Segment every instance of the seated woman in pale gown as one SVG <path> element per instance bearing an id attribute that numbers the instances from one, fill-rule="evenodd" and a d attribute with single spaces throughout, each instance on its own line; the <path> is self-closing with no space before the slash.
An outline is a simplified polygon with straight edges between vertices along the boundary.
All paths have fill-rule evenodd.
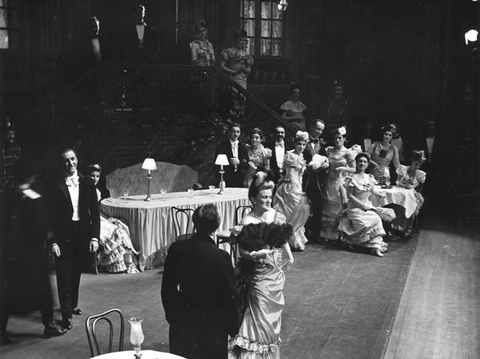
<path id="1" fill-rule="evenodd" d="M 284 222 L 284 216 L 274 210 L 271 206 L 274 184 L 265 172 L 258 172 L 254 177 L 249 190 L 249 198 L 253 206 L 252 211 L 243 218 L 241 223 L 243 227 L 237 238 L 241 257 L 239 264 L 242 277 L 248 282 L 248 289 L 245 300 L 246 304 L 239 333 L 229 341 L 229 359 L 252 358 L 280 359 L 280 345 L 281 317 L 284 304 L 283 288 L 285 281 L 284 267 L 294 264 L 294 259 L 288 243 L 288 238 L 292 236 L 292 227 Z M 282 264 L 282 255 L 286 255 L 286 263 Z"/>
<path id="2" fill-rule="evenodd" d="M 302 189 L 302 177 L 306 167 L 306 164 L 302 154 L 306 147 L 309 136 L 307 132 L 297 131 L 295 136 L 294 149 L 286 152 L 284 159 L 285 177 L 281 180 L 274 197 L 272 206 L 286 217 L 286 223 L 290 224 L 293 228 L 294 234 L 289 243 L 292 249 L 302 251 L 305 249 L 305 243 L 308 241 L 305 235 L 305 230 L 304 226 L 309 217 L 310 210 L 306 196 Z"/>
<path id="3" fill-rule="evenodd" d="M 138 252 L 135 250 L 131 241 L 129 229 L 127 225 L 118 219 L 114 218 L 108 218 L 101 214 L 100 247 L 97 254 L 98 265 L 102 267 L 106 272 L 115 273 L 122 273 L 126 272 L 131 274 L 139 272 L 134 263 L 134 255 L 138 255 Z M 103 199 L 102 194 L 98 187 L 102 169 L 98 164 L 88 165 L 88 176 L 91 177 L 95 184 L 97 193 L 98 201 Z"/>
<path id="4" fill-rule="evenodd" d="M 263 170 L 268 171 L 270 168 L 270 159 L 272 156 L 272 150 L 264 147 L 262 143 L 266 140 L 261 129 L 259 128 L 254 128 L 251 133 L 250 139 L 251 143 L 247 147 L 247 151 L 249 159 L 248 163 L 249 167 L 247 173 L 245 177 L 245 187 L 249 187 L 252 180 L 253 175 L 259 170 Z"/>
<path id="5" fill-rule="evenodd" d="M 414 213 L 410 218 L 406 218 L 405 213 L 405 208 L 397 205 L 392 207 L 395 211 L 396 217 L 394 221 L 392 222 L 391 227 L 402 235 L 409 236 L 412 231 L 414 218 L 417 216 L 425 200 L 419 190 L 421 185 L 426 182 L 426 173 L 419 169 L 426 160 L 425 153 L 423 150 L 413 150 L 411 157 L 411 162 L 410 166 L 400 165 L 397 169 L 397 186 L 407 189 L 412 189 L 414 192 L 417 205 Z"/>
<path id="6" fill-rule="evenodd" d="M 372 175 L 366 174 L 364 170 L 368 167 L 370 160 L 368 154 L 364 153 L 360 153 L 355 157 L 356 169 L 354 174 L 345 178 L 344 185 L 347 190 L 348 201 L 347 208 L 340 221 L 338 229 L 343 235 L 343 239 L 351 248 L 358 247 L 368 248 L 375 255 L 383 258 L 383 254 L 387 249 L 387 244 L 382 240 L 386 233 L 383 226 L 382 221 L 390 222 L 394 219 L 395 215 L 393 210 L 388 208 L 374 207 L 369 198 L 372 194 L 381 197 L 385 197 L 385 194 L 381 194 L 375 188 L 376 182 Z"/>

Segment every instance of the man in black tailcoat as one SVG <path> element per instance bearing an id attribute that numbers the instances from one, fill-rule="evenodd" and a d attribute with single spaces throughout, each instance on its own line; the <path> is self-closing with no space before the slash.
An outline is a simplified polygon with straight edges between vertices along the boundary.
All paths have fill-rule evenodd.
<path id="1" fill-rule="evenodd" d="M 215 160 L 218 154 L 226 154 L 230 164 L 224 167 L 225 175 L 224 173 L 224 178 L 227 187 L 244 187 L 244 179 L 249 167 L 248 163 L 249 159 L 246 145 L 239 140 L 241 132 L 240 124 L 236 123 L 233 123 L 230 129 L 229 138 L 217 147 L 215 155 Z M 217 166 L 216 174 L 219 170 L 219 166 Z"/>
<path id="2" fill-rule="evenodd" d="M 232 337 L 238 333 L 240 319 L 238 306 L 233 267 L 229 254 L 217 247 L 213 239 L 213 234 L 221 223 L 217 208 L 214 204 L 207 204 L 196 209 L 193 215 L 193 222 L 197 231 L 191 239 L 175 242 L 170 247 L 165 262 L 161 293 L 162 301 L 168 323 L 170 324 L 169 335 L 170 352 L 191 359 L 225 359 L 228 355 L 227 347 L 228 335 Z"/>
<path id="3" fill-rule="evenodd" d="M 284 176 L 285 172 L 284 163 L 284 159 L 286 151 L 285 136 L 285 130 L 283 126 L 279 125 L 275 129 L 275 140 L 270 143 L 267 147 L 272 149 L 272 156 L 270 160 L 270 168 L 274 176 L 274 182 L 276 183 Z"/>
<path id="4" fill-rule="evenodd" d="M 310 203 L 310 209 L 311 215 L 305 226 L 307 238 L 312 241 L 315 242 L 319 241 L 320 230 L 323 207 L 322 190 L 325 177 L 325 169 L 328 168 L 328 163 L 323 164 L 320 168 L 313 170 L 311 166 L 308 165 L 315 154 L 326 156 L 325 147 L 326 144 L 321 136 L 325 128 L 325 124 L 321 119 L 317 119 L 311 124 L 309 135 L 309 140 L 303 154 L 307 167 L 303 177 L 303 189 Z"/>
<path id="5" fill-rule="evenodd" d="M 128 25 L 123 32 L 122 46 L 124 51 L 124 59 L 126 63 L 153 63 L 157 62 L 159 51 L 159 36 L 154 28 L 146 24 L 144 20 L 146 8 L 142 5 L 137 5 L 134 9 L 134 22 Z"/>
<path id="6" fill-rule="evenodd" d="M 64 329 L 72 329 L 72 314 L 81 315 L 82 313 L 78 306 L 80 277 L 89 251 L 94 253 L 98 248 L 98 241 L 100 233 L 100 218 L 97 195 L 93 181 L 88 177 L 81 177 L 77 171 L 78 160 L 75 151 L 71 148 L 66 148 L 60 152 L 60 159 L 61 173 L 48 183 L 45 194 L 48 208 L 48 242 L 51 252 L 55 258 L 58 291 Z"/>

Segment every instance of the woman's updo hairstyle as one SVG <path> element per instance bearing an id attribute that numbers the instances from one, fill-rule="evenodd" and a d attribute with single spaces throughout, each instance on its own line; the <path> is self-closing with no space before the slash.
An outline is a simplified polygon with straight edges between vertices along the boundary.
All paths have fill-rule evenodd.
<path id="1" fill-rule="evenodd" d="M 257 197 L 261 190 L 270 189 L 272 191 L 275 185 L 273 181 L 273 175 L 268 171 L 258 171 L 253 177 L 249 188 L 248 195 L 251 202 L 252 199 Z"/>
<path id="2" fill-rule="evenodd" d="M 247 33 L 244 29 L 237 27 L 234 31 L 234 39 L 235 41 L 240 38 L 245 38 L 247 37 Z"/>
<path id="3" fill-rule="evenodd" d="M 396 131 L 396 127 L 392 124 L 390 124 L 383 126 L 381 129 L 382 134 L 383 134 L 388 131 L 392 132 L 392 133 Z"/>
<path id="4" fill-rule="evenodd" d="M 411 157 L 411 161 L 412 163 L 416 161 L 417 161 L 422 164 L 426 161 L 425 152 L 424 150 L 413 150 L 412 153 Z"/>
<path id="5" fill-rule="evenodd" d="M 301 91 L 301 89 L 300 85 L 295 83 L 291 83 L 289 87 L 289 93 L 292 94 L 293 94 L 293 91 L 297 89 Z"/>
<path id="6" fill-rule="evenodd" d="M 296 143 L 301 141 L 308 142 L 309 138 L 309 136 L 308 132 L 302 131 L 297 131 L 295 135 L 294 143 L 295 142 Z"/>
<path id="7" fill-rule="evenodd" d="M 368 153 L 362 152 L 358 154 L 357 154 L 355 158 L 355 162 L 358 162 L 359 159 L 363 157 L 364 158 L 366 158 L 368 163 L 370 163 L 370 155 L 369 157 Z"/>
<path id="8" fill-rule="evenodd" d="M 331 135 L 333 139 L 338 134 L 342 135 L 345 139 L 347 133 L 345 125 L 340 127 L 336 128 L 335 129 L 331 131 Z"/>
<path id="9" fill-rule="evenodd" d="M 100 174 L 102 170 L 102 169 L 100 165 L 98 164 L 90 164 L 89 166 L 88 164 L 87 171 L 89 174 L 95 171 L 99 172 Z"/>
<path id="10" fill-rule="evenodd" d="M 252 138 L 254 134 L 255 134 L 259 135 L 261 140 L 263 141 L 265 137 L 264 138 L 263 131 L 259 128 L 258 127 L 254 128 L 251 132 L 251 134 Z"/>

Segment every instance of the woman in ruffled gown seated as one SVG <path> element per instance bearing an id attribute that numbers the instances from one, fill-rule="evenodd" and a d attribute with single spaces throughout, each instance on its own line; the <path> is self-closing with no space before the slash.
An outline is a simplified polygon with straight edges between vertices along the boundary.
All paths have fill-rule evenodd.
<path id="1" fill-rule="evenodd" d="M 292 227 L 284 223 L 284 217 L 273 209 L 271 207 L 273 183 L 263 171 L 254 176 L 253 181 L 249 189 L 249 197 L 253 205 L 252 211 L 242 219 L 243 228 L 237 238 L 241 257 L 239 264 L 242 275 L 248 282 L 248 290 L 246 296 L 246 307 L 239 332 L 236 336 L 229 341 L 229 359 L 249 358 L 276 359 L 280 358 L 280 346 L 281 316 L 284 305 L 283 289 L 285 281 L 285 275 L 282 265 L 282 254 L 287 256 L 287 265 L 293 265 L 294 259 L 288 244 L 288 239 L 292 234 Z"/>
<path id="2" fill-rule="evenodd" d="M 367 153 L 360 153 L 355 158 L 356 166 L 356 170 L 354 174 L 345 178 L 344 185 L 346 187 L 348 199 L 347 209 L 340 221 L 338 229 L 343 233 L 344 239 L 349 246 L 353 248 L 355 246 L 367 248 L 371 250 L 373 254 L 383 258 L 383 253 L 387 250 L 387 246 L 382 237 L 386 235 L 382 221 L 391 222 L 395 217 L 394 211 L 388 208 L 374 207 L 369 198 L 373 194 L 382 197 L 386 195 L 380 194 L 374 187 L 376 182 L 372 175 L 365 174 L 365 169 L 369 166 L 370 159 Z"/>
<path id="3" fill-rule="evenodd" d="M 320 237 L 326 242 L 337 241 L 339 238 L 338 226 L 339 222 L 339 216 L 342 211 L 342 207 L 347 201 L 347 197 L 343 182 L 345 171 L 337 171 L 336 168 L 343 167 L 351 168 L 353 173 L 355 166 L 355 157 L 357 153 L 349 149 L 344 146 L 347 132 L 345 127 L 341 126 L 331 132 L 333 140 L 334 146 L 330 146 L 326 148 L 326 153 L 329 163 L 329 167 L 322 190 L 323 206 Z"/>
<path id="4" fill-rule="evenodd" d="M 102 213 L 101 218 L 100 243 L 101 246 L 97 254 L 98 265 L 104 268 L 105 272 L 116 273 L 122 273 L 126 272 L 132 274 L 139 272 L 133 261 L 135 256 L 139 253 L 135 250 L 131 241 L 129 229 L 127 225 L 121 221 L 115 218 L 106 218 Z M 101 175 L 101 167 L 97 164 L 87 166 L 88 174 L 97 186 Z M 97 195 L 99 202 L 102 198 L 101 192 L 97 187 Z"/>
<path id="5" fill-rule="evenodd" d="M 416 190 L 422 184 L 426 182 L 426 173 L 419 169 L 426 160 L 425 154 L 423 150 L 413 150 L 411 157 L 411 165 L 409 166 L 400 165 L 397 169 L 397 186 L 400 187 L 414 190 L 417 206 L 414 213 L 410 218 L 406 218 L 404 208 L 400 206 L 394 206 L 396 217 L 392 224 L 392 228 L 407 236 L 411 234 L 414 219 L 418 214 L 424 202 L 424 198 L 420 192 Z"/>
<path id="6" fill-rule="evenodd" d="M 272 156 L 272 150 L 263 146 L 262 142 L 266 141 L 265 140 L 262 130 L 258 128 L 253 128 L 251 135 L 251 144 L 247 146 L 247 151 L 249 159 L 248 165 L 249 165 L 248 171 L 245 177 L 245 187 L 249 187 L 253 176 L 257 170 L 263 170 L 268 171 L 270 168 L 270 159 Z"/>
<path id="7" fill-rule="evenodd" d="M 290 240 L 290 245 L 292 249 L 302 251 L 305 249 L 305 243 L 308 241 L 305 235 L 305 230 L 304 226 L 309 217 L 310 210 L 306 196 L 302 189 L 302 177 L 306 167 L 306 164 L 302 154 L 306 147 L 309 136 L 307 132 L 298 131 L 295 136 L 295 149 L 287 152 L 284 158 L 285 177 L 281 180 L 274 197 L 272 206 L 286 217 L 286 222 L 292 226 L 294 231 L 294 235 Z"/>

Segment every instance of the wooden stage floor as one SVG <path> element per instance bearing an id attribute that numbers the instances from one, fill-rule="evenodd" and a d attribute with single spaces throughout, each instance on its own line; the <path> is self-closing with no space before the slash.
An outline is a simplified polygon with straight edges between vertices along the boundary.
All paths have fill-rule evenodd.
<path id="1" fill-rule="evenodd" d="M 345 358 L 372 359 L 479 358 L 480 298 L 480 239 L 478 229 L 467 228 L 436 222 L 424 223 L 420 234 L 408 240 L 400 239 L 389 241 L 389 250 L 382 259 L 368 254 L 349 252 L 339 248 L 309 243 L 305 252 L 295 253 L 296 264 L 287 274 L 285 293 L 286 302 L 282 325 L 282 359 L 326 359 Z M 120 274 L 82 275 L 80 306 L 84 315 L 74 317 L 74 328 L 61 338 L 44 339 L 39 311 L 26 316 L 11 316 L 8 329 L 16 338 L 16 344 L 0 347 L 1 359 L 34 358 L 90 358 L 84 323 L 86 316 L 114 307 L 121 308 L 126 318 L 143 315 L 145 336 L 143 348 L 168 352 L 168 329 L 160 299 L 162 272 L 160 268 L 134 275 Z M 127 322 L 125 349 L 131 349 L 128 339 L 129 327 Z M 56 314 L 59 319 L 58 305 Z"/>

